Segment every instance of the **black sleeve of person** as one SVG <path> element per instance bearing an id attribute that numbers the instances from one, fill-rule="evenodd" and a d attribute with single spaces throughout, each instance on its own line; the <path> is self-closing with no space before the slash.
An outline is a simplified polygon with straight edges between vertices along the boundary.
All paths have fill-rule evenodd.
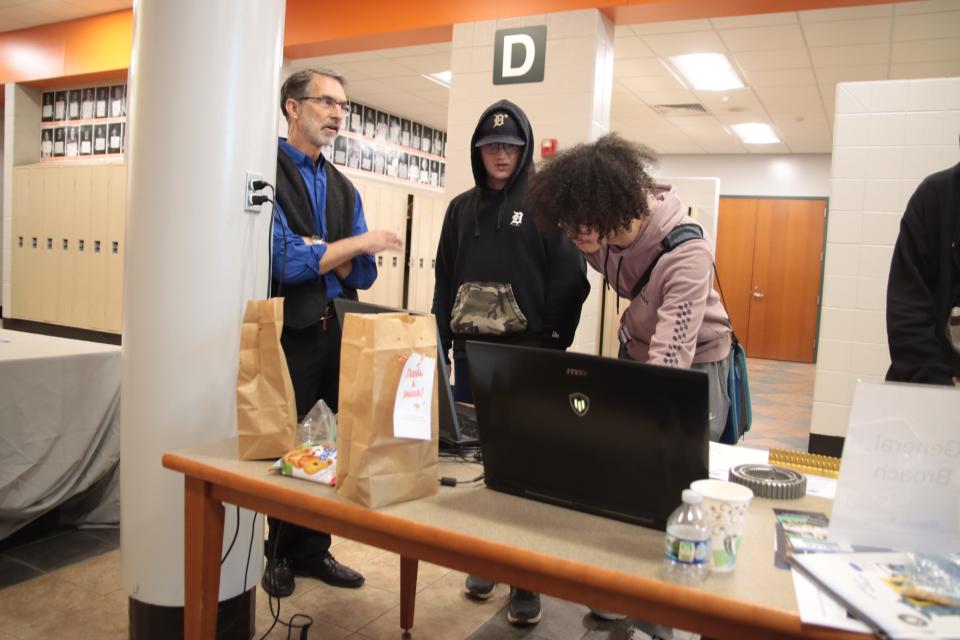
<path id="1" fill-rule="evenodd" d="M 943 333 L 943 324 L 938 322 L 939 299 L 937 293 L 940 278 L 949 272 L 949 264 L 944 268 L 942 252 L 937 249 L 942 243 L 938 212 L 940 205 L 934 185 L 926 180 L 911 197 L 901 222 L 900 232 L 894 248 L 888 282 L 886 314 L 888 344 L 892 364 L 885 377 L 889 381 L 898 381 L 952 385 L 952 371 Z"/>
<path id="2" fill-rule="evenodd" d="M 549 348 L 566 349 L 572 343 L 580 319 L 582 306 L 590 290 L 590 284 L 586 277 L 586 263 L 582 254 L 565 235 L 557 229 L 551 231 L 543 237 L 548 254 L 548 272 L 546 278 L 545 303 L 543 313 L 543 323 L 542 346 Z"/>
<path id="3" fill-rule="evenodd" d="M 450 275 L 455 259 L 457 238 L 455 226 L 453 222 L 453 209 L 458 199 L 454 199 L 448 206 L 443 222 L 437 249 L 434 272 L 435 276 L 434 296 L 431 310 L 435 317 L 441 341 L 440 347 L 445 358 L 449 361 L 449 352 L 453 339 L 453 335 L 450 326 L 450 316 L 452 309 L 452 298 L 450 288 Z"/>

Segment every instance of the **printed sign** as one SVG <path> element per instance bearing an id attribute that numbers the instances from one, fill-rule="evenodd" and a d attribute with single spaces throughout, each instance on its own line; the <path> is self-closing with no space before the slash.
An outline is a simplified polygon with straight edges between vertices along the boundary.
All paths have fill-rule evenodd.
<path id="1" fill-rule="evenodd" d="M 495 36 L 493 79 L 493 85 L 543 82 L 544 78 L 546 39 L 546 25 L 497 30 Z"/>
<path id="2" fill-rule="evenodd" d="M 434 375 L 437 359 L 414 352 L 407 359 L 402 370 L 395 399 L 393 420 L 395 437 L 427 440 L 431 438 L 432 397 L 434 386 Z"/>

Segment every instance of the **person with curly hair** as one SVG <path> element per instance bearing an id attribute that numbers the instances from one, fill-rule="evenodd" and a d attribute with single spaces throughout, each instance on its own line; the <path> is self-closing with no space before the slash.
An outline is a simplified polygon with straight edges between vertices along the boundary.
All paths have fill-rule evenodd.
<path id="1" fill-rule="evenodd" d="M 580 144 L 545 163 L 529 181 L 526 203 L 543 229 L 560 227 L 618 295 L 631 301 L 621 318 L 619 334 L 621 358 L 660 365 L 703 370 L 709 377 L 710 440 L 718 441 L 723 433 L 728 412 L 727 380 L 732 327 L 720 297 L 712 286 L 714 261 L 711 246 L 700 229 L 693 238 L 665 252 L 664 241 L 677 226 L 693 223 L 673 186 L 659 184 L 647 171 L 657 162 L 653 150 L 611 133 L 590 144 Z"/>

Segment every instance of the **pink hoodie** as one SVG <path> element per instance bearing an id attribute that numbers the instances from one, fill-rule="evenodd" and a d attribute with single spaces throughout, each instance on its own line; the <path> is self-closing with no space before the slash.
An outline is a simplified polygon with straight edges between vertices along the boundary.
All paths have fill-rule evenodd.
<path id="1" fill-rule="evenodd" d="M 718 293 L 712 289 L 713 257 L 708 240 L 695 239 L 684 243 L 662 257 L 652 272 L 649 282 L 632 301 L 621 317 L 621 342 L 625 335 L 630 337 L 626 347 L 630 358 L 637 361 L 689 369 L 692 363 L 716 362 L 728 356 L 730 345 L 730 323 Z M 605 275 L 608 282 L 615 287 L 621 297 L 629 298 L 631 290 L 658 254 L 662 252 L 661 241 L 676 226 L 691 221 L 674 188 L 667 185 L 648 194 L 649 216 L 644 220 L 637 238 L 630 246 L 623 248 L 608 246 L 585 257 L 592 267 Z"/>

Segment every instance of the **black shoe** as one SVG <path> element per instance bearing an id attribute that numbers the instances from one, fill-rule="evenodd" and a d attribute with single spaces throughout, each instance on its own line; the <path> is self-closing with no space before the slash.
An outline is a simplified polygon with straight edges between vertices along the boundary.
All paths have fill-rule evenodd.
<path id="1" fill-rule="evenodd" d="M 511 588 L 510 601 L 507 614 L 508 621 L 513 624 L 518 625 L 530 625 L 538 623 L 542 617 L 540 598 L 538 593 L 515 588 Z"/>
<path id="2" fill-rule="evenodd" d="M 485 600 L 490 598 L 493 594 L 497 582 L 472 575 L 468 575 L 465 584 L 465 593 L 472 598 L 480 600 Z"/>
<path id="3" fill-rule="evenodd" d="M 261 585 L 264 590 L 269 596 L 280 598 L 289 596 L 293 593 L 295 586 L 294 575 L 286 558 L 279 558 L 275 559 L 269 559 L 261 581 Z"/>
<path id="4" fill-rule="evenodd" d="M 304 575 L 313 577 L 333 586 L 348 588 L 357 588 L 363 585 L 364 577 L 356 571 L 338 562 L 331 554 L 327 553 L 320 561 L 307 564 L 294 564 L 294 570 L 297 575 Z"/>

